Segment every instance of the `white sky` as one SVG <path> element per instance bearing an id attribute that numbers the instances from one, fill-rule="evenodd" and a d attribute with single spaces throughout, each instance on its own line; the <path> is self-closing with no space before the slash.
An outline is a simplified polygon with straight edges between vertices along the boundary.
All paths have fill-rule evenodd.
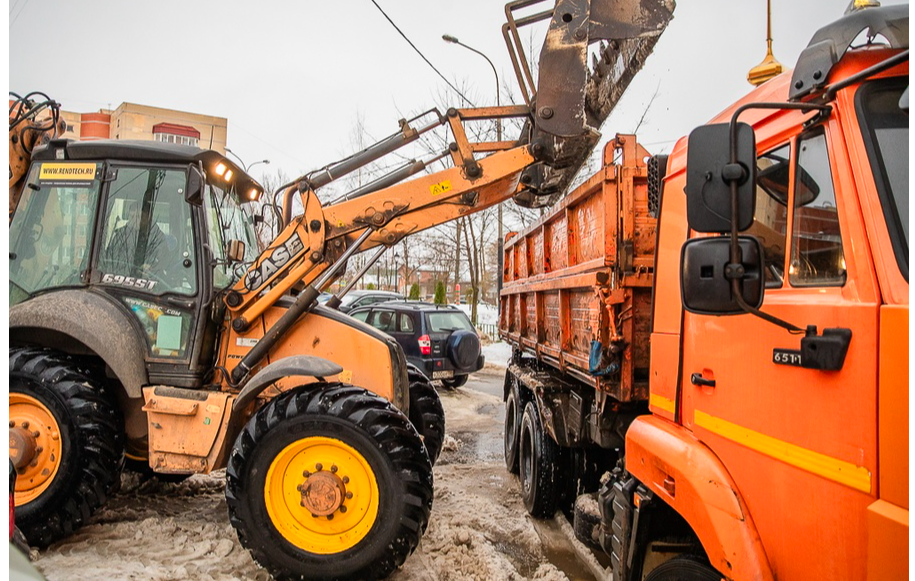
<path id="1" fill-rule="evenodd" d="M 228 117 L 228 146 L 247 163 L 266 158 L 293 177 L 351 153 L 350 134 L 357 115 L 362 115 L 369 133 L 377 139 L 396 131 L 398 118 L 431 107 L 445 82 L 416 54 L 368 0 L 330 2 L 263 0 L 256 2 L 196 0 L 143 2 L 120 0 L 9 0 L 10 89 L 20 94 L 40 89 L 71 111 L 88 112 L 129 102 Z M 672 22 L 620 104 L 602 128 L 605 137 L 634 129 L 655 89 L 659 92 L 640 130 L 640 140 L 654 153 L 671 149 L 673 142 L 750 90 L 745 74 L 765 56 L 765 0 L 680 0 Z M 501 35 L 503 0 L 376 0 L 405 33 L 452 83 L 470 86 L 478 105 L 495 104 L 493 72 L 480 56 L 440 40 L 446 32 L 490 56 L 503 80 L 515 78 Z M 774 55 L 789 69 L 816 29 L 842 15 L 849 0 L 773 0 Z M 259 178 L 263 164 L 252 171 Z"/>

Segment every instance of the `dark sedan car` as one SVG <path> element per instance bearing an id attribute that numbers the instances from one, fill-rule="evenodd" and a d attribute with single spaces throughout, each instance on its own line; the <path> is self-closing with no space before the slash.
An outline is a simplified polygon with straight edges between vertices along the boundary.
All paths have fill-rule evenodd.
<path id="1" fill-rule="evenodd" d="M 440 380 L 447 387 L 458 387 L 466 383 L 469 374 L 482 368 L 484 363 L 479 337 L 467 315 L 457 307 L 416 301 L 399 301 L 382 303 L 352 310 L 350 315 L 373 326 L 395 338 L 401 346 L 408 361 L 417 367 L 431 379 Z"/>

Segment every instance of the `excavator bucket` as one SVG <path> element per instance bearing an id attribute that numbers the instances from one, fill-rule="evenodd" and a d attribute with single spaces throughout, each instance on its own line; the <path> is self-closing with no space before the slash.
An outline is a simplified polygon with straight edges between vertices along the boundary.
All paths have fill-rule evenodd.
<path id="1" fill-rule="evenodd" d="M 532 112 L 533 121 L 528 125 L 527 138 L 536 145 L 544 161 L 528 168 L 521 179 L 527 188 L 514 197 L 521 206 L 533 207 L 549 205 L 562 193 L 600 139 L 599 129 L 616 105 L 632 79 L 639 71 L 671 19 L 675 5 L 674 0 L 558 0 L 553 9 L 515 19 L 515 12 L 540 3 L 544 0 L 517 0 L 506 6 L 507 23 L 503 31 L 523 95 Z M 549 26 L 540 56 L 536 86 L 521 46 L 520 27 L 548 19 Z M 591 66 L 588 62 L 589 46 L 599 44 Z"/>

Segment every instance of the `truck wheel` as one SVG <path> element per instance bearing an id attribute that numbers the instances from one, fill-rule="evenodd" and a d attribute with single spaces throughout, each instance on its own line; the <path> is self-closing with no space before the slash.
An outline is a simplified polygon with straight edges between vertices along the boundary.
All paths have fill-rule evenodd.
<path id="1" fill-rule="evenodd" d="M 9 414 L 10 456 L 16 468 L 15 521 L 32 545 L 43 547 L 74 532 L 104 503 L 120 482 L 124 445 L 120 418 L 104 388 L 64 354 L 33 348 L 21 348 L 9 350 L 10 374 Z"/>
<path id="2" fill-rule="evenodd" d="M 573 531 L 577 539 L 587 546 L 596 550 L 601 550 L 599 539 L 599 528 L 601 524 L 601 516 L 596 493 L 588 493 L 578 496 L 574 504 L 573 521 Z"/>
<path id="3" fill-rule="evenodd" d="M 522 499 L 527 510 L 532 516 L 542 518 L 551 517 L 556 511 L 561 489 L 560 459 L 561 451 L 558 445 L 547 435 L 542 426 L 537 408 L 534 402 L 528 402 L 522 414 L 519 449 L 519 465 Z"/>
<path id="4" fill-rule="evenodd" d="M 645 577 L 645 581 L 719 581 L 723 576 L 699 557 L 691 555 L 684 555 L 669 560 L 654 569 Z"/>
<path id="5" fill-rule="evenodd" d="M 442 379 L 441 381 L 444 386 L 451 389 L 456 389 L 466 384 L 469 378 L 469 373 L 464 375 L 458 375 L 451 379 Z"/>
<path id="6" fill-rule="evenodd" d="M 445 434 L 445 414 L 438 393 L 425 377 L 410 372 L 409 401 L 409 419 L 422 437 L 426 451 L 433 467 L 441 452 Z"/>
<path id="7" fill-rule="evenodd" d="M 290 391 L 276 398 L 255 413 L 238 436 L 228 462 L 226 495 L 230 519 L 243 546 L 278 579 L 376 579 L 386 577 L 414 551 L 427 525 L 433 498 L 431 465 L 419 436 L 407 418 L 386 400 L 363 389 L 331 383 L 320 389 Z"/>
<path id="8" fill-rule="evenodd" d="M 517 379 L 512 377 L 505 404 L 504 440 L 503 444 L 506 466 L 509 472 L 513 474 L 519 474 L 519 467 L 518 452 L 520 440 L 520 429 L 522 410 L 522 406 Z"/>

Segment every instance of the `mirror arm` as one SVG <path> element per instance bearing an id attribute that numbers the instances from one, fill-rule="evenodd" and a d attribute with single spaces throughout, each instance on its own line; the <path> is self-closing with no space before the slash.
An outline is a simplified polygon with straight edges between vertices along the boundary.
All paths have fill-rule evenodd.
<path id="1" fill-rule="evenodd" d="M 801 103 L 751 103 L 737 109 L 730 120 L 729 128 L 730 150 L 730 164 L 722 169 L 722 178 L 729 182 L 731 199 L 730 261 L 725 268 L 726 277 L 731 280 L 732 293 L 738 305 L 746 312 L 783 328 L 794 334 L 802 334 L 804 330 L 786 321 L 753 307 L 745 302 L 740 284 L 745 274 L 739 244 L 739 209 L 738 182 L 747 177 L 747 171 L 738 163 L 737 140 L 737 120 L 740 114 L 749 109 L 795 109 L 805 111 L 818 111 L 825 113 L 831 110 L 829 106 Z"/>

